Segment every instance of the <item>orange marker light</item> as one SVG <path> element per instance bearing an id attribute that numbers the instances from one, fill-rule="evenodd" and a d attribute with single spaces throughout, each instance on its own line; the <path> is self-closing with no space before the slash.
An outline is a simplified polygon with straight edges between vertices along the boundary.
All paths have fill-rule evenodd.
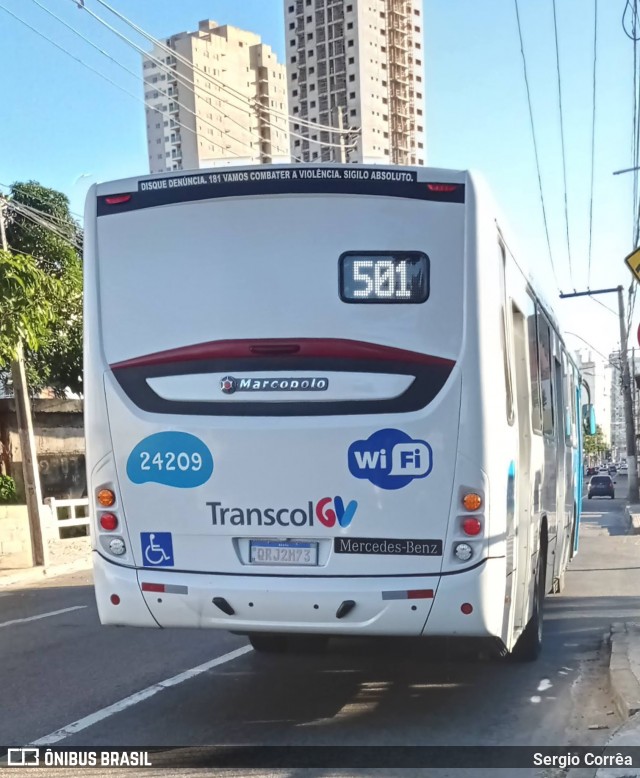
<path id="1" fill-rule="evenodd" d="M 110 507 L 114 505 L 115 501 L 115 495 L 113 491 L 109 489 L 102 489 L 98 491 L 97 496 L 98 503 L 102 506 L 106 507 Z"/>
<path id="2" fill-rule="evenodd" d="M 468 493 L 464 495 L 462 502 L 466 510 L 471 511 L 477 511 L 482 505 L 482 499 L 480 495 L 476 493 Z"/>

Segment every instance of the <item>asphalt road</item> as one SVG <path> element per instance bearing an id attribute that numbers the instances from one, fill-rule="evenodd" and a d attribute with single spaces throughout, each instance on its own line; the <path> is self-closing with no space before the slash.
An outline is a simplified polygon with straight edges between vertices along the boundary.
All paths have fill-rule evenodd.
<path id="1" fill-rule="evenodd" d="M 449 646 L 426 647 L 420 640 L 336 640 L 324 656 L 262 657 L 251 650 L 225 657 L 248 644 L 244 638 L 214 631 L 150 630 L 100 627 L 89 573 L 76 574 L 37 585 L 0 592 L 0 745 L 24 746 L 56 733 L 58 746 L 189 746 L 223 744 L 311 745 L 594 745 L 604 743 L 619 722 L 608 689 L 608 651 L 605 639 L 612 621 L 637 618 L 640 601 L 640 537 L 626 534 L 622 499 L 585 501 L 580 553 L 567 570 L 565 593 L 546 598 L 544 653 L 536 663 L 520 664 L 478 660 L 452 650 Z M 152 696 L 132 695 L 222 656 L 222 663 L 156 690 Z M 79 731 L 58 732 L 80 720 Z M 125 698 L 128 704 L 104 711 Z"/>

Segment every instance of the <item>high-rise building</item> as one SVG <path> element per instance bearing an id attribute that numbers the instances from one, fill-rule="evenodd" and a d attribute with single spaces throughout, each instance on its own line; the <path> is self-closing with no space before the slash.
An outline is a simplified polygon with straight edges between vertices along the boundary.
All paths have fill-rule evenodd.
<path id="1" fill-rule="evenodd" d="M 289 105 L 294 118 L 299 117 L 300 123 L 292 125 L 291 156 L 305 161 L 340 160 L 344 158 L 338 135 L 324 128 L 354 127 L 360 130 L 355 148 L 345 155 L 348 161 L 372 161 L 423 166 L 426 158 L 424 124 L 424 62 L 421 0 L 284 0 Z M 319 124 L 318 130 L 308 124 Z"/>
<path id="2" fill-rule="evenodd" d="M 182 32 L 167 39 L 166 44 L 174 53 L 157 46 L 143 60 L 149 164 L 151 173 L 173 170 L 201 168 L 224 161 L 268 162 L 289 160 L 288 107 L 285 69 L 269 46 L 262 44 L 258 35 L 228 25 L 220 26 L 210 20 L 200 21 L 197 32 Z"/>

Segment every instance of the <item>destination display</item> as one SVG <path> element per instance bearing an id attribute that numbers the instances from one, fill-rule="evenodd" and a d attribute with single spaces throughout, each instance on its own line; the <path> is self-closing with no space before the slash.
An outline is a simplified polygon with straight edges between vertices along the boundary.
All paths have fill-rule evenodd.
<path id="1" fill-rule="evenodd" d="M 412 304 L 425 302 L 428 297 L 428 259 L 425 254 L 418 252 L 404 252 L 400 253 L 351 253 L 343 254 L 340 259 L 340 296 L 343 301 L 351 303 L 407 303 Z"/>

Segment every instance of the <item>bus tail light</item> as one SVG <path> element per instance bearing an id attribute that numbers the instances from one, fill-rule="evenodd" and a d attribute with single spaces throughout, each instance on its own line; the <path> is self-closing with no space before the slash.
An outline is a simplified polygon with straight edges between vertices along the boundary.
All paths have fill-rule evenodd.
<path id="1" fill-rule="evenodd" d="M 112 531 L 116 529 L 118 525 L 118 520 L 115 514 L 111 513 L 102 513 L 99 521 L 101 528 L 107 531 Z"/>
<path id="2" fill-rule="evenodd" d="M 457 558 L 461 561 L 465 562 L 470 560 L 473 555 L 473 549 L 469 544 L 465 543 L 459 543 L 454 546 L 454 553 Z"/>
<path id="3" fill-rule="evenodd" d="M 480 534 L 482 530 L 482 523 L 478 518 L 474 517 L 470 517 L 463 520 L 462 525 L 463 530 L 466 535 L 472 536 L 476 536 Z"/>
<path id="4" fill-rule="evenodd" d="M 461 612 L 466 615 L 470 615 L 473 611 L 473 606 L 469 603 L 463 603 L 461 606 Z"/>
<path id="5" fill-rule="evenodd" d="M 102 488 L 97 493 L 97 500 L 100 505 L 104 507 L 112 507 L 115 503 L 115 494 L 112 490 L 107 488 Z"/>
<path id="6" fill-rule="evenodd" d="M 110 600 L 113 605 L 118 605 L 120 602 L 120 598 L 117 594 L 113 594 L 110 596 Z"/>
<path id="7" fill-rule="evenodd" d="M 482 505 L 482 497 L 478 494 L 474 492 L 464 494 L 462 501 L 464 508 L 469 511 L 475 511 L 479 510 Z"/>

